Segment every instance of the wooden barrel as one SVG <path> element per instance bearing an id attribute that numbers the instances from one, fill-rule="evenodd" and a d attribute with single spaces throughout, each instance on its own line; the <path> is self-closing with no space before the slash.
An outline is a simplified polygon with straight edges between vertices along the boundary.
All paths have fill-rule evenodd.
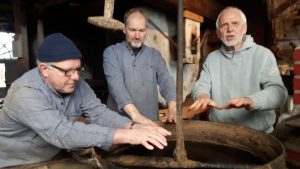
<path id="1" fill-rule="evenodd" d="M 240 126 L 229 124 L 204 121 L 196 121 L 189 120 L 184 121 L 183 130 L 185 141 L 185 145 L 187 152 L 188 160 L 182 163 L 176 162 L 173 158 L 173 151 L 176 145 L 176 126 L 173 124 L 160 124 L 172 132 L 172 136 L 168 137 L 168 146 L 161 150 L 156 149 L 150 151 L 141 146 L 131 146 L 116 148 L 105 158 L 118 165 L 131 169 L 143 169 L 174 168 L 178 169 L 191 168 L 235 168 L 244 169 L 248 168 L 257 169 L 281 169 L 285 168 L 285 150 L 282 144 L 274 137 L 256 130 Z"/>

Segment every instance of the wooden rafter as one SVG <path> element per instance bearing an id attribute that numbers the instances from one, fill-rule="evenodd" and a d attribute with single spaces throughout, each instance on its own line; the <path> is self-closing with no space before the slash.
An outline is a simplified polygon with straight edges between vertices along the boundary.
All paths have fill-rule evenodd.
<path id="1" fill-rule="evenodd" d="M 202 16 L 203 16 L 212 20 L 216 20 L 217 17 L 219 13 L 225 6 L 220 3 L 219 1 L 215 0 L 184 0 L 184 9 L 186 10 L 190 10 L 190 11 Z M 143 3 L 148 4 L 164 9 L 164 8 L 175 9 L 177 8 L 177 1 L 175 0 L 150 0 L 152 1 L 147 0 L 143 0 Z"/>
<path id="2" fill-rule="evenodd" d="M 272 19 L 279 16 L 279 15 L 289 7 L 293 5 L 297 2 L 298 4 L 300 1 L 300 0 L 283 0 L 279 2 L 278 3 L 278 0 L 276 5 L 273 0 L 270 0 L 272 7 L 270 7 L 270 18 Z"/>
<path id="3" fill-rule="evenodd" d="M 12 5 L 8 5 L 4 4 L 6 5 L 0 5 L 0 11 L 12 12 L 11 11 L 13 10 Z"/>
<path id="4" fill-rule="evenodd" d="M 213 20 L 217 20 L 216 19 L 219 13 L 224 7 L 223 5 L 216 0 L 200 0 L 202 1 L 196 0 L 185 0 L 184 3 L 184 8 L 189 10 L 193 12 L 206 17 Z"/>

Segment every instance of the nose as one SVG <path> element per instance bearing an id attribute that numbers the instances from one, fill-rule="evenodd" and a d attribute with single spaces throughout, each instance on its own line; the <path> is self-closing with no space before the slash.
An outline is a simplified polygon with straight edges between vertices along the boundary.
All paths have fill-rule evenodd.
<path id="1" fill-rule="evenodd" d="M 135 34 L 135 38 L 137 38 L 137 40 L 140 36 L 139 31 L 136 31 Z"/>
<path id="2" fill-rule="evenodd" d="M 229 23 L 227 31 L 230 32 L 234 31 L 233 30 L 233 26 L 230 24 Z"/>
<path id="3" fill-rule="evenodd" d="M 72 80 L 77 81 L 80 79 L 80 75 L 78 70 L 74 70 L 76 71 L 72 74 L 72 77 L 71 75 Z"/>

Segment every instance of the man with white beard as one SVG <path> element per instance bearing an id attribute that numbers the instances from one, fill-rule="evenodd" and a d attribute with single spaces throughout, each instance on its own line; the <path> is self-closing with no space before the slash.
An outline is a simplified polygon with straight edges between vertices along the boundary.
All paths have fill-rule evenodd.
<path id="1" fill-rule="evenodd" d="M 266 133 L 272 132 L 276 117 L 275 109 L 285 102 L 287 95 L 287 91 L 282 81 L 277 65 L 276 60 L 272 52 L 268 49 L 255 43 L 253 39 L 250 35 L 246 35 L 247 27 L 247 21 L 244 13 L 239 9 L 235 7 L 226 7 L 219 15 L 216 22 L 217 34 L 223 43 L 219 49 L 209 54 L 205 62 L 199 79 L 195 84 L 192 90 L 192 95 L 194 102 L 189 108 L 190 111 L 195 111 L 201 113 L 211 107 L 209 118 L 212 121 L 236 124 L 245 126 L 259 130 Z"/>
<path id="2" fill-rule="evenodd" d="M 176 116 L 176 90 L 175 83 L 167 68 L 164 60 L 159 52 L 155 49 L 145 45 L 144 42 L 146 36 L 148 20 L 142 10 L 137 8 L 133 8 L 126 13 L 124 17 L 125 28 L 123 32 L 125 35 L 125 41 L 109 46 L 104 52 L 103 57 L 103 66 L 108 85 L 109 93 L 107 102 L 107 106 L 111 109 L 118 112 L 122 115 L 130 117 L 134 121 L 138 123 L 151 124 L 156 124 L 151 120 L 159 120 L 159 114 L 157 86 L 158 85 L 162 96 L 164 97 L 168 104 L 168 111 L 166 115 L 162 120 L 164 122 L 175 122 Z"/>

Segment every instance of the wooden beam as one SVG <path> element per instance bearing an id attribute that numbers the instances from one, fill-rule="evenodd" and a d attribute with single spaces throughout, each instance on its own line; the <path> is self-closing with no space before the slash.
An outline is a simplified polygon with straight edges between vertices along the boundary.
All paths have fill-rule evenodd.
<path id="1" fill-rule="evenodd" d="M 296 25 L 300 25 L 300 16 L 295 16 L 291 18 L 293 21 L 295 26 Z"/>
<path id="2" fill-rule="evenodd" d="M 217 17 L 219 13 L 225 6 L 220 3 L 219 1 L 215 0 L 185 0 L 184 3 L 184 8 L 198 14 L 206 17 L 212 20 L 216 20 Z"/>
<path id="3" fill-rule="evenodd" d="M 225 6 L 221 4 L 218 0 L 184 0 L 184 9 L 187 10 L 188 10 L 197 14 L 210 19 L 214 21 L 217 17 L 219 13 Z M 146 0 L 139 0 L 141 1 L 145 4 L 160 8 L 160 9 L 169 10 L 174 9 L 175 12 L 177 8 L 177 1 L 175 0 L 150 0 L 152 1 Z M 133 1 L 135 0 L 131 0 Z"/>
<path id="4" fill-rule="evenodd" d="M 172 12 L 172 13 L 177 11 L 177 0 L 150 0 L 152 1 L 148 0 L 130 0 L 134 2 L 135 1 L 141 2 L 146 5 L 149 6 L 154 7 L 159 9 L 163 9 L 163 10 L 168 12 Z M 124 0 L 119 0 L 122 1 Z"/>
<path id="5" fill-rule="evenodd" d="M 0 11 L 10 12 L 14 10 L 13 9 L 12 5 L 5 5 L 7 4 L 3 5 L 4 4 L 0 5 Z"/>
<path id="6" fill-rule="evenodd" d="M 300 15 L 296 15 L 298 16 L 293 16 L 291 19 L 295 21 L 296 20 L 300 20 Z"/>
<path id="7" fill-rule="evenodd" d="M 46 7 L 50 7 L 56 5 L 66 3 L 70 1 L 71 0 L 52 0 L 50 1 L 45 1 L 46 3 Z"/>
<path id="8" fill-rule="evenodd" d="M 290 6 L 295 4 L 298 0 L 281 0 L 281 2 L 277 1 L 276 0 L 277 4 L 275 4 L 274 0 L 272 3 L 273 7 L 271 8 L 270 15 L 271 19 L 272 19 L 278 16 L 285 10 Z"/>
<path id="9" fill-rule="evenodd" d="M 52 0 L 50 1 L 39 1 L 32 4 L 34 4 L 34 8 L 38 10 L 38 11 L 42 11 L 50 7 L 57 5 L 66 3 L 70 1 L 71 0 Z"/>
<path id="10" fill-rule="evenodd" d="M 204 22 L 204 20 L 203 16 L 199 15 L 188 10 L 184 10 L 183 13 L 183 17 L 196 21 L 202 23 Z"/>
<path id="11" fill-rule="evenodd" d="M 21 33 L 21 27 L 23 24 L 24 26 L 26 22 L 25 20 L 24 9 L 22 5 L 22 1 L 20 0 L 13 0 L 13 8 L 14 22 L 14 26 L 15 32 L 17 35 Z"/>

